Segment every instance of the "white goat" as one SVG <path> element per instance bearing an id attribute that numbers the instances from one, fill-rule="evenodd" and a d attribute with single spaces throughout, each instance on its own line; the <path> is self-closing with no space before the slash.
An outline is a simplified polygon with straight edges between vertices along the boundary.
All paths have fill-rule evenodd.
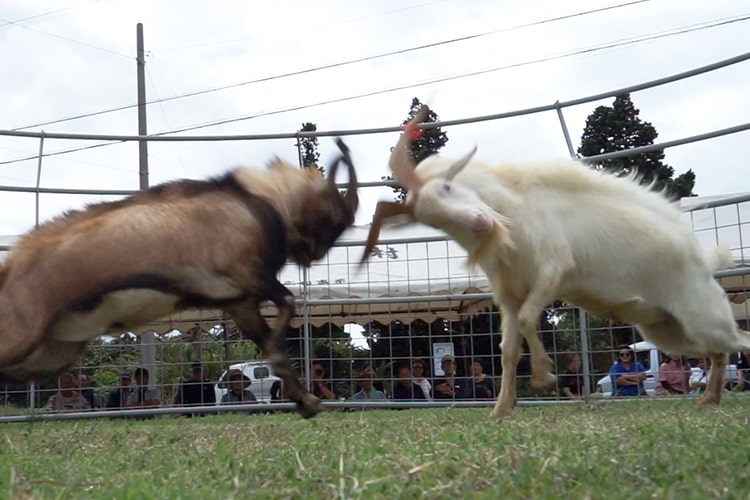
<path id="1" fill-rule="evenodd" d="M 219 307 L 229 313 L 245 338 L 253 339 L 272 362 L 274 372 L 284 380 L 287 392 L 305 418 L 322 411 L 319 399 L 307 392 L 294 374 L 285 351 L 286 330 L 295 311 L 293 294 L 277 280 L 277 274 L 288 258 L 305 267 L 324 256 L 347 226 L 352 225 L 358 204 L 356 175 L 346 146 L 338 140 L 342 155 L 330 170 L 328 181 L 315 170 L 301 169 L 276 160 L 266 171 L 242 168 L 208 181 L 179 181 L 158 186 L 120 201 L 89 206 L 86 210 L 69 212 L 24 235 L 15 245 L 0 270 L 0 379 L 25 381 L 60 372 L 75 362 L 88 340 L 102 334 L 123 332 L 181 310 L 196 307 Z M 349 183 L 346 195 L 341 195 L 333 180 L 341 160 L 348 166 Z M 273 332 L 262 316 L 258 306 L 268 299 L 279 308 Z"/>
<path id="2" fill-rule="evenodd" d="M 593 313 L 636 325 L 642 335 L 663 350 L 674 354 L 709 355 L 714 362 L 708 386 L 698 403 L 719 403 L 727 352 L 750 349 L 750 333 L 738 330 L 724 292 L 712 276 L 713 270 L 730 265 L 731 257 L 723 249 L 704 255 L 691 230 L 682 223 L 677 207 L 662 196 L 629 179 L 596 172 L 579 163 L 568 160 L 546 163 L 489 166 L 472 160 L 473 152 L 455 163 L 433 156 L 414 166 L 409 154 L 409 139 L 428 112 L 425 105 L 408 125 L 391 155 L 390 167 L 408 192 L 406 204 L 379 202 L 362 261 L 366 260 L 377 241 L 382 220 L 399 214 L 444 231 L 467 250 L 469 262 L 477 265 L 486 273 L 502 316 L 502 385 L 492 416 L 501 417 L 511 414 L 516 398 L 516 367 L 520 356 L 521 336 L 527 340 L 531 356 L 533 387 L 540 388 L 553 384 L 556 378 L 550 373 L 551 363 L 537 334 L 538 319 L 544 307 L 559 298 L 582 307 Z"/>

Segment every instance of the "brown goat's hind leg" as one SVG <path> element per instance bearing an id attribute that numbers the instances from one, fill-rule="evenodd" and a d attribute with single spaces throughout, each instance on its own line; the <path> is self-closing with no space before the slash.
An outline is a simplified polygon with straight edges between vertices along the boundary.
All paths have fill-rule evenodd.
<path id="1" fill-rule="evenodd" d="M 294 313 L 293 298 L 290 293 L 280 306 L 275 329 L 272 331 L 260 313 L 258 302 L 246 302 L 226 308 L 245 338 L 252 339 L 262 349 L 263 353 L 271 362 L 274 373 L 283 380 L 285 391 L 289 398 L 297 404 L 298 411 L 302 417 L 309 418 L 324 410 L 318 398 L 308 392 L 302 385 L 294 372 L 286 352 L 286 328 Z"/>
<path id="2" fill-rule="evenodd" d="M 714 353 L 709 355 L 712 363 L 710 374 L 706 389 L 696 403 L 699 405 L 716 404 L 720 402 L 724 384 L 724 375 L 728 361 L 728 355 L 725 353 Z"/>

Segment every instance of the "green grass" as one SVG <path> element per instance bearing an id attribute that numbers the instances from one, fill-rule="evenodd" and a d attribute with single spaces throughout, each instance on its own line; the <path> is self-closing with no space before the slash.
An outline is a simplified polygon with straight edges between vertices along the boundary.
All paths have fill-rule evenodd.
<path id="1" fill-rule="evenodd" d="M 491 422 L 488 409 L 374 410 L 362 412 L 328 412 L 306 422 L 291 414 L 259 415 L 221 415 L 189 420 L 165 417 L 149 421 L 96 420 L 0 424 L 0 498 L 106 498 L 129 499 L 168 498 L 553 498 L 747 498 L 750 492 L 750 398 L 728 396 L 720 407 L 696 408 L 691 400 L 642 401 L 608 404 L 518 408 L 510 419 Z"/>

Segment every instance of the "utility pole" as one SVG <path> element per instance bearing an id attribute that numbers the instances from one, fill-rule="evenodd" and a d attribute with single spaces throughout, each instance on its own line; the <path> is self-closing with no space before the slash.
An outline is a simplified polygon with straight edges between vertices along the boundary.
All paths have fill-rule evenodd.
<path id="1" fill-rule="evenodd" d="M 137 23 L 137 85 L 138 133 L 141 137 L 147 135 L 146 101 L 145 80 L 145 60 L 143 30 L 143 24 Z M 140 183 L 139 188 L 142 190 L 148 189 L 149 185 L 148 154 L 148 142 L 144 140 L 139 140 L 139 179 Z"/>
<path id="2" fill-rule="evenodd" d="M 147 136 L 145 73 L 145 58 L 143 32 L 143 23 L 137 23 L 137 86 L 138 132 L 139 136 Z M 149 371 L 149 388 L 154 388 L 157 379 L 155 357 L 155 333 L 147 332 L 140 337 L 141 365 Z M 140 139 L 138 143 L 139 149 L 139 190 L 147 190 L 149 186 L 148 151 L 148 141 Z"/>

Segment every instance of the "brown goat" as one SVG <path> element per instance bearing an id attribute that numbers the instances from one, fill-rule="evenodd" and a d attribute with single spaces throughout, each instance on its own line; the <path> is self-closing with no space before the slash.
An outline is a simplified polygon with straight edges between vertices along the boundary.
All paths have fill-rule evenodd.
<path id="1" fill-rule="evenodd" d="M 219 178 L 205 181 L 185 180 L 164 184 L 119 201 L 92 205 L 81 211 L 72 211 L 52 220 L 23 236 L 12 249 L 0 271 L 0 379 L 25 381 L 60 372 L 73 364 L 89 340 L 99 335 L 123 332 L 181 310 L 200 307 L 220 307 L 232 317 L 245 338 L 253 339 L 271 361 L 275 373 L 284 380 L 289 396 L 306 419 L 323 410 L 318 399 L 306 391 L 294 374 L 285 351 L 285 332 L 295 311 L 293 294 L 276 279 L 287 258 L 304 267 L 325 256 L 341 233 L 352 224 L 358 204 L 356 175 L 346 146 L 338 140 L 342 153 L 325 180 L 316 170 L 295 168 L 276 159 L 266 171 L 238 168 Z M 348 166 L 349 184 L 345 195 L 340 194 L 333 180 L 341 160 Z M 262 317 L 259 305 L 269 299 L 279 308 L 273 331 Z"/>

